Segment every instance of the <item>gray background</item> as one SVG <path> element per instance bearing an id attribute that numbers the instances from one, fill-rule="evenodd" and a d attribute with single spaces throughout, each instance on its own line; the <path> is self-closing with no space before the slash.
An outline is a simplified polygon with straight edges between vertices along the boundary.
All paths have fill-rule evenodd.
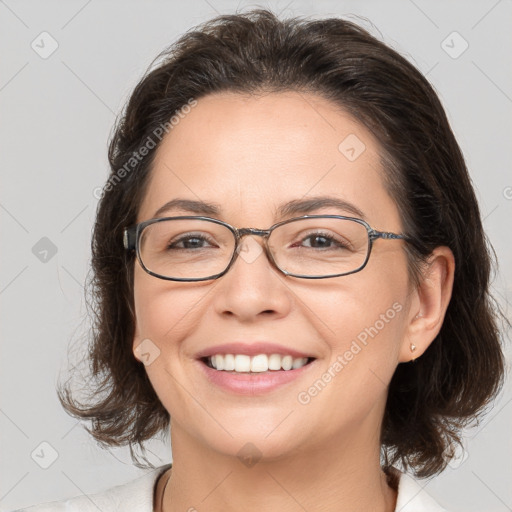
<path id="1" fill-rule="evenodd" d="M 358 21 L 410 59 L 429 78 L 440 95 L 467 160 L 481 206 L 485 226 L 502 266 L 492 286 L 508 315 L 512 266 L 510 227 L 512 208 L 511 142 L 512 80 L 510 24 L 512 9 L 510 0 L 431 2 L 423 0 L 310 2 L 298 1 L 253 3 L 213 0 L 193 0 L 178 3 L 158 1 L 69 1 L 65 2 L 0 0 L 0 109 L 1 173 L 0 213 L 2 234 L 0 296 L 2 317 L 1 390 L 1 459 L 0 510 L 5 511 L 35 503 L 101 490 L 138 476 L 142 471 L 132 466 L 127 449 L 101 450 L 77 422 L 65 414 L 56 398 L 55 385 L 59 371 L 67 367 L 68 345 L 87 333 L 82 285 L 89 265 L 90 233 L 97 201 L 93 191 L 104 184 L 108 171 L 106 155 L 107 141 L 115 116 L 151 60 L 164 47 L 193 26 L 216 15 L 263 5 L 283 15 L 360 15 L 372 21 Z M 436 478 L 420 482 L 441 504 L 454 511 L 512 511 L 512 441 L 512 393 L 509 379 L 506 387 L 481 426 L 466 433 L 467 455 Z M 171 460 L 170 448 L 157 440 L 149 446 L 156 466 Z M 41 52 L 51 49 L 50 38 L 39 35 L 46 30 L 59 45 L 53 54 L 42 59 Z"/>

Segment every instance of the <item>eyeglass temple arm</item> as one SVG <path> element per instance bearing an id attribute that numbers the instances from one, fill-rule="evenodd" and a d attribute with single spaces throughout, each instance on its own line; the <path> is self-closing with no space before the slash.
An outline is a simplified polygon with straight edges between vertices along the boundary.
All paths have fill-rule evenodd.
<path id="1" fill-rule="evenodd" d="M 136 226 L 134 226 L 130 228 L 125 228 L 123 232 L 123 244 L 125 249 L 129 251 L 135 249 L 136 241 Z"/>
<path id="2" fill-rule="evenodd" d="M 382 232 L 374 230 L 371 230 L 369 234 L 370 238 L 373 240 L 380 238 L 385 239 L 407 239 L 407 237 L 406 236 L 390 232 Z"/>

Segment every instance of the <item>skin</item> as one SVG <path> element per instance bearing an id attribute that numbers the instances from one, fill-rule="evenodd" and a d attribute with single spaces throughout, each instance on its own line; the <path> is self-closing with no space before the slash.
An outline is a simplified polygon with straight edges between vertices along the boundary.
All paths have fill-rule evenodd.
<path id="1" fill-rule="evenodd" d="M 136 261 L 134 268 L 136 327 L 133 350 L 147 337 L 157 346 L 161 354 L 145 369 L 163 405 L 170 412 L 173 469 L 159 481 L 157 503 L 161 501 L 164 480 L 170 479 L 163 495 L 164 510 L 280 511 L 394 511 L 397 493 L 387 485 L 379 460 L 380 444 L 379 435 L 390 381 L 398 364 L 421 356 L 440 330 L 452 289 L 454 265 L 452 252 L 444 246 L 436 249 L 419 287 L 413 288 L 409 280 L 403 241 L 377 240 L 366 268 L 356 274 L 323 280 L 288 278 L 273 268 L 263 253 L 250 263 L 239 257 L 228 273 L 214 281 L 183 283 L 160 280 L 144 272 Z M 267 228 L 278 221 L 274 211 L 281 204 L 294 199 L 328 195 L 349 201 L 363 212 L 368 223 L 375 229 L 400 233 L 402 226 L 397 207 L 385 189 L 378 142 L 362 125 L 327 100 L 311 94 L 289 92 L 250 96 L 226 93 L 205 96 L 162 140 L 137 221 L 152 219 L 157 209 L 174 197 L 213 202 L 223 207 L 219 218 L 237 227 Z M 204 348 L 234 340 L 269 340 L 316 355 L 315 371 L 263 396 L 238 396 L 212 386 L 197 368 L 195 354 Z M 298 393 L 305 390 L 343 355 L 360 332 L 372 325 L 397 302 L 402 309 L 306 406 L 297 401 Z M 366 146 L 365 152 L 351 162 L 337 148 L 349 134 L 355 134 Z M 248 442 L 254 445 L 261 457 L 252 468 L 242 464 L 237 454 Z M 347 211 L 325 208 L 311 213 L 351 215 Z M 161 216 L 188 215 L 189 211 L 177 210 Z"/>

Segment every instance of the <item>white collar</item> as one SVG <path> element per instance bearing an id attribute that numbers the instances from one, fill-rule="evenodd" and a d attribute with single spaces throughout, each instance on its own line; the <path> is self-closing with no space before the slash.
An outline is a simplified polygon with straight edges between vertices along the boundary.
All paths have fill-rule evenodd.
<path id="1" fill-rule="evenodd" d="M 96 494 L 85 496 L 78 496 L 59 503 L 54 509 L 48 506 L 58 503 L 39 505 L 28 508 L 26 512 L 45 512 L 63 510 L 60 506 L 64 503 L 66 512 L 97 512 L 98 508 L 104 512 L 153 512 L 153 503 L 155 487 L 160 475 L 172 466 L 168 464 L 150 471 L 138 478 Z M 397 498 L 395 512 L 449 512 L 443 508 L 427 493 L 419 482 L 406 473 L 401 472 L 397 470 L 399 475 Z"/>
<path id="2" fill-rule="evenodd" d="M 424 489 L 420 482 L 412 477 L 408 473 L 400 472 L 400 477 L 398 487 L 398 494 L 395 512 L 449 512 L 439 505 Z"/>

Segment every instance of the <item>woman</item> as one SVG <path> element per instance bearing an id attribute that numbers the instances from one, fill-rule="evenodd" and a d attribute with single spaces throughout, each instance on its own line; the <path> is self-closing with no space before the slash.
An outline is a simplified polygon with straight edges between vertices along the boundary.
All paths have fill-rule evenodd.
<path id="1" fill-rule="evenodd" d="M 136 480 L 98 495 L 68 499 L 66 510 L 176 510 L 443 511 L 407 471 L 422 479 L 440 473 L 452 457 L 462 432 L 496 396 L 503 383 L 504 361 L 498 335 L 497 314 L 489 293 L 490 258 L 475 196 L 462 155 L 435 92 L 417 70 L 401 56 L 356 25 L 341 19 L 282 21 L 266 10 L 217 18 L 187 34 L 162 54 L 161 62 L 136 86 L 110 144 L 111 172 L 99 204 L 93 239 L 93 264 L 97 322 L 91 347 L 91 368 L 96 379 L 88 404 L 77 401 L 66 384 L 58 394 L 68 413 L 92 421 L 90 432 L 101 444 L 139 446 L 160 432 L 170 431 L 173 461 Z M 29 510 L 62 510 L 56 502 Z"/>

